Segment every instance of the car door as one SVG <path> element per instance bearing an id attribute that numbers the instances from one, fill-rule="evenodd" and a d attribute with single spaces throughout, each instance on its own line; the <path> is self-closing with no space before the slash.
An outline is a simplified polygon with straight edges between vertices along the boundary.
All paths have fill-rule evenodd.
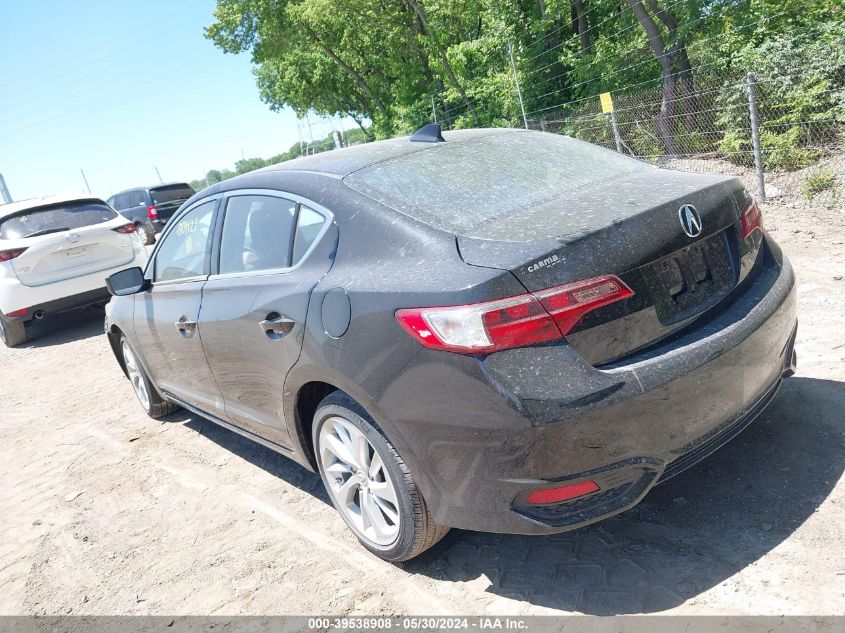
<path id="1" fill-rule="evenodd" d="M 195 407 L 225 420 L 222 398 L 207 364 L 197 324 L 199 318 L 203 287 L 208 277 L 211 249 L 211 240 L 219 197 L 204 199 L 183 212 L 158 242 L 145 274 L 152 282 L 149 290 L 135 296 L 134 325 L 139 346 L 149 372 L 160 389 Z"/>
<path id="2" fill-rule="evenodd" d="M 283 386 L 286 375 L 299 356 L 303 341 L 305 319 L 312 290 L 331 265 L 329 258 L 304 264 L 313 249 L 327 231 L 332 219 L 329 212 L 294 196 L 266 190 L 250 190 L 228 193 L 221 202 L 222 225 L 219 242 L 215 247 L 216 269 L 204 286 L 199 329 L 208 362 L 224 400 L 227 416 L 232 423 L 267 440 L 286 447 L 291 445 L 283 410 Z"/>

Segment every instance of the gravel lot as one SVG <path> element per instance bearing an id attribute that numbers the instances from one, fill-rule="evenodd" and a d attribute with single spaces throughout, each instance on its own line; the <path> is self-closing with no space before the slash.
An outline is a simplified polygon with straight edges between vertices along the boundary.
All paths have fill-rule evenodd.
<path id="1" fill-rule="evenodd" d="M 39 338 L 19 350 L 0 349 L 0 478 L 0 614 L 421 614 L 648 613 L 668 611 L 689 614 L 845 614 L 845 246 L 845 210 L 768 205 L 765 220 L 794 263 L 799 276 L 800 324 L 798 341 L 799 375 L 787 381 L 772 405 L 752 427 L 710 459 L 653 491 L 638 508 L 588 529 L 550 537 L 504 536 L 455 531 L 422 559 L 400 566 L 385 564 L 361 549 L 329 504 L 318 477 L 270 451 L 195 416 L 179 412 L 161 423 L 143 415 L 101 332 L 103 312 L 81 311 L 57 323 L 41 322 Z"/>

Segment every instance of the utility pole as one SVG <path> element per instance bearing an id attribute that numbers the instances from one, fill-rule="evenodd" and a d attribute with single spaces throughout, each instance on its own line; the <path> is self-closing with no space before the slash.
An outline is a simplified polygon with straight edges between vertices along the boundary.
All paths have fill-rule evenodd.
<path id="1" fill-rule="evenodd" d="M 510 60 L 517 94 L 519 101 L 525 129 L 529 129 L 526 113 L 524 107 L 523 99 L 520 85 L 515 65 L 512 42 L 508 46 Z"/>
<path id="2" fill-rule="evenodd" d="M 434 98 L 432 94 L 431 97 L 431 103 L 432 107 L 433 123 L 437 125 L 437 115 L 436 111 Z"/>
<path id="3" fill-rule="evenodd" d="M 88 182 L 83 169 L 81 168 L 80 167 L 80 171 L 84 181 L 87 190 L 89 195 L 92 193 Z"/>
<path id="4" fill-rule="evenodd" d="M 161 184 L 165 183 L 164 182 L 158 169 L 157 166 L 154 165 L 154 170 L 155 168 L 156 173 Z"/>
<path id="5" fill-rule="evenodd" d="M 13 202 L 13 200 L 6 185 L 4 178 L 2 174 L 0 174 L 0 197 L 3 203 L 9 203 Z"/>
<path id="6" fill-rule="evenodd" d="M 306 112 L 306 121 L 308 130 L 309 142 L 309 148 L 314 142 L 313 132 L 311 126 L 310 116 L 310 112 Z"/>

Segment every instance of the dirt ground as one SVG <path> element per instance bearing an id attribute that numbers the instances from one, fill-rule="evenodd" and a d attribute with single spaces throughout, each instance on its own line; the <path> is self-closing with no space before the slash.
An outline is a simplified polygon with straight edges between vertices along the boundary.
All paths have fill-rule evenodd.
<path id="1" fill-rule="evenodd" d="M 102 312 L 87 310 L 53 323 L 41 322 L 39 337 L 21 349 L 0 349 L 0 614 L 534 614 L 572 612 L 595 614 L 672 612 L 688 614 L 845 614 L 845 229 L 845 209 L 805 208 L 769 205 L 764 220 L 793 261 L 799 276 L 800 322 L 798 342 L 799 374 L 787 381 L 771 406 L 752 427 L 710 459 L 652 491 L 639 507 L 604 523 L 553 537 L 502 536 L 456 531 L 418 561 L 398 566 L 382 562 L 361 549 L 329 504 L 318 477 L 272 452 L 193 415 L 178 412 L 162 423 L 150 420 L 141 411 L 102 334 Z"/>

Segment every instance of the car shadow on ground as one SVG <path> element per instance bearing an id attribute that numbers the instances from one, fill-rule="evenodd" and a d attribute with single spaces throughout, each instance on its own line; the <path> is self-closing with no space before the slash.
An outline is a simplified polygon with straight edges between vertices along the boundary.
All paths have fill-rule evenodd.
<path id="1" fill-rule="evenodd" d="M 27 324 L 28 340 L 15 349 L 29 349 L 55 346 L 103 335 L 105 313 L 103 308 L 92 306 L 69 311 L 55 315 L 48 315 L 44 319 L 31 321 Z"/>
<path id="2" fill-rule="evenodd" d="M 331 502 L 323 486 L 320 476 L 295 462 L 260 444 L 216 424 L 200 416 L 181 409 L 163 419 L 168 422 L 180 423 L 206 437 L 228 451 L 264 470 L 270 474 L 308 493 L 331 507 Z"/>
<path id="3" fill-rule="evenodd" d="M 542 537 L 488 534 L 454 530 L 440 544 L 416 560 L 403 565 L 407 571 L 445 581 L 465 583 L 483 576 L 489 581 L 488 592 L 550 608 L 600 615 L 655 612 L 673 608 L 727 579 L 764 556 L 793 533 L 822 504 L 845 469 L 845 382 L 796 377 L 787 380 L 771 405 L 749 429 L 705 461 L 652 490 L 638 507 L 598 524 L 567 533 Z M 188 416 L 186 424 L 241 457 L 329 504 L 319 477 L 270 450 L 195 416 Z"/>

